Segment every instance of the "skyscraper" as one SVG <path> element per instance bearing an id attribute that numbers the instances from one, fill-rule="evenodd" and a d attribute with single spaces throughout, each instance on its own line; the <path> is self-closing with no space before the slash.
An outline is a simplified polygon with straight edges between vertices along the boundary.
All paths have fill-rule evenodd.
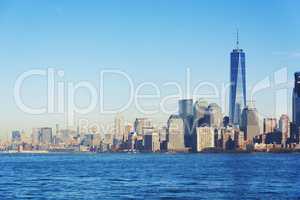
<path id="1" fill-rule="evenodd" d="M 203 119 L 204 119 L 208 105 L 209 104 L 205 101 L 200 99 L 196 101 L 194 105 L 193 110 L 194 120 Z"/>
<path id="2" fill-rule="evenodd" d="M 168 120 L 167 127 L 167 137 L 168 143 L 167 147 L 169 151 L 184 151 L 185 149 L 185 139 L 184 137 L 185 133 L 184 119 L 181 117 L 177 115 L 171 115 Z"/>
<path id="3" fill-rule="evenodd" d="M 146 118 L 136 118 L 135 122 L 134 123 L 134 131 L 138 134 L 142 134 L 144 128 L 151 127 L 152 127 L 152 121 L 150 119 Z"/>
<path id="4" fill-rule="evenodd" d="M 150 128 L 151 127 L 143 129 L 143 143 L 144 151 L 152 152 L 156 152 L 160 151 L 160 147 L 158 131 L 154 128 L 152 127 Z"/>
<path id="5" fill-rule="evenodd" d="M 246 79 L 245 74 L 246 76 L 245 67 L 245 54 L 242 49 L 239 48 L 238 32 L 237 34 L 237 38 L 236 47 L 231 53 L 230 58 L 230 81 L 231 85 L 230 86 L 229 107 L 229 112 L 230 122 L 235 125 L 239 125 L 240 123 L 241 110 L 246 106 Z"/>
<path id="6" fill-rule="evenodd" d="M 180 100 L 179 101 L 179 116 L 183 119 L 184 125 L 184 138 L 185 146 L 188 147 L 192 147 L 192 135 L 193 117 L 193 100 L 191 99 L 182 99 Z"/>
<path id="7" fill-rule="evenodd" d="M 39 135 L 40 142 L 41 144 L 48 145 L 52 143 L 52 128 L 46 127 L 42 128 L 40 130 L 40 137 Z"/>
<path id="8" fill-rule="evenodd" d="M 291 139 L 295 141 L 295 140 L 299 140 L 299 136 L 300 118 L 300 72 L 296 72 L 294 75 L 295 79 L 293 93 L 293 104 L 292 108 L 293 122 L 293 134 L 291 135 Z"/>
<path id="9" fill-rule="evenodd" d="M 243 109 L 241 119 L 241 123 L 240 129 L 244 132 L 245 136 L 244 140 L 245 139 L 252 141 L 255 136 L 259 135 L 260 131 L 259 122 L 257 111 L 255 107 L 254 106 L 250 106 L 248 105 Z"/>
<path id="10" fill-rule="evenodd" d="M 214 133 L 214 129 L 215 128 L 206 126 L 204 127 L 198 127 L 196 133 L 197 131 L 197 151 L 202 151 L 207 148 L 213 148 L 215 144 L 214 137 L 215 139 Z"/>
<path id="11" fill-rule="evenodd" d="M 117 114 L 115 118 L 114 127 L 114 137 L 117 143 L 123 142 L 124 137 L 125 133 L 125 127 L 124 118 L 121 114 Z"/>
<path id="12" fill-rule="evenodd" d="M 282 135 L 282 143 L 285 147 L 286 145 L 287 140 L 290 136 L 290 124 L 289 117 L 286 115 L 281 115 L 279 122 L 279 128 Z"/>
<path id="13" fill-rule="evenodd" d="M 222 114 L 221 107 L 215 103 L 211 103 L 211 105 L 210 103 L 207 109 L 208 119 L 208 123 L 210 127 L 218 128 L 222 126 L 223 117 Z"/>
<path id="14" fill-rule="evenodd" d="M 263 123 L 263 132 L 266 133 L 272 133 L 276 130 L 277 126 L 277 122 L 276 118 L 264 118 Z"/>
<path id="15" fill-rule="evenodd" d="M 20 131 L 12 131 L 11 140 L 12 143 L 20 143 L 21 141 L 21 135 Z"/>
<path id="16" fill-rule="evenodd" d="M 184 118 L 189 117 L 187 116 L 192 116 L 193 114 L 193 100 L 191 99 L 183 99 L 179 100 L 179 115 Z"/>

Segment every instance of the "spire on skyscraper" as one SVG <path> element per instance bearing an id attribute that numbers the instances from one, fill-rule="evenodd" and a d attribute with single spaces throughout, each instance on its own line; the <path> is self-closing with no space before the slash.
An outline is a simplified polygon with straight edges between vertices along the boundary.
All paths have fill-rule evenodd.
<path id="1" fill-rule="evenodd" d="M 239 49 L 239 31 L 237 27 L 236 38 L 236 48 Z"/>

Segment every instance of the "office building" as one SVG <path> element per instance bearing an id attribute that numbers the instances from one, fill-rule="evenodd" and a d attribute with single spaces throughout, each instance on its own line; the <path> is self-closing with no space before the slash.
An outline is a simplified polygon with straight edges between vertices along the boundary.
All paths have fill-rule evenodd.
<path id="1" fill-rule="evenodd" d="M 144 128 L 151 127 L 152 127 L 152 121 L 150 119 L 146 118 L 136 118 L 135 122 L 134 123 L 134 131 L 138 134 L 142 134 Z"/>
<path id="2" fill-rule="evenodd" d="M 161 127 L 158 131 L 159 135 L 160 147 L 161 151 L 167 151 L 167 143 L 168 145 L 167 136 L 167 127 Z"/>
<path id="3" fill-rule="evenodd" d="M 194 121 L 195 120 L 204 119 L 207 109 L 208 105 L 207 101 L 201 100 L 197 100 L 194 105 L 193 110 Z"/>
<path id="4" fill-rule="evenodd" d="M 277 122 L 276 118 L 264 118 L 263 123 L 263 132 L 266 133 L 271 133 L 275 132 L 275 131 L 277 127 Z"/>
<path id="5" fill-rule="evenodd" d="M 157 130 L 153 128 L 145 128 L 143 134 L 143 150 L 147 152 L 156 152 L 160 151 L 160 147 L 159 136 Z"/>
<path id="6" fill-rule="evenodd" d="M 294 86 L 293 91 L 292 113 L 293 119 L 292 117 L 293 123 L 293 128 L 291 138 L 294 142 L 298 142 L 299 140 L 299 136 L 300 118 L 300 72 L 296 72 L 294 75 Z"/>
<path id="7" fill-rule="evenodd" d="M 232 127 L 225 127 L 227 128 L 222 128 L 221 131 L 222 137 L 221 142 L 222 140 L 222 146 L 223 150 L 234 150 L 236 147 L 236 142 L 235 140 L 236 136 L 236 132 L 234 128 Z"/>
<path id="8" fill-rule="evenodd" d="M 290 138 L 290 121 L 288 116 L 283 114 L 284 115 L 281 115 L 279 122 L 279 129 L 282 135 L 282 143 L 285 148 L 288 138 Z"/>
<path id="9" fill-rule="evenodd" d="M 179 115 L 184 118 L 189 117 L 187 116 L 192 116 L 193 114 L 193 100 L 191 99 L 183 99 L 179 100 Z"/>
<path id="10" fill-rule="evenodd" d="M 223 118 L 222 112 L 220 106 L 219 107 L 216 103 L 212 103 L 208 105 L 207 111 L 208 125 L 211 127 L 218 128 L 222 126 Z"/>
<path id="11" fill-rule="evenodd" d="M 129 134 L 132 132 L 133 132 L 133 128 L 131 124 L 127 124 L 125 127 L 125 130 L 124 141 L 128 141 Z"/>
<path id="12" fill-rule="evenodd" d="M 40 144 L 48 145 L 52 144 L 52 128 L 46 127 L 42 128 L 41 127 L 39 134 L 40 132 L 39 138 Z"/>
<path id="13" fill-rule="evenodd" d="M 229 105 L 229 113 L 230 121 L 233 125 L 238 126 L 239 126 L 240 122 L 240 118 L 242 109 L 246 106 L 246 79 L 245 58 L 245 54 L 242 49 L 239 48 L 239 46 L 238 33 L 237 36 L 236 48 L 231 52 L 230 57 L 230 80 L 231 86 L 230 84 Z"/>
<path id="14" fill-rule="evenodd" d="M 243 109 L 243 110 L 241 118 L 241 124 L 240 128 L 244 133 L 246 141 L 247 140 L 251 142 L 253 141 L 253 139 L 255 136 L 260 134 L 259 120 L 256 108 L 251 106 L 248 106 Z"/>
<path id="15" fill-rule="evenodd" d="M 17 131 L 12 131 L 11 138 L 11 142 L 14 144 L 22 142 L 21 141 L 21 135 L 20 131 L 16 130 Z"/>
<path id="16" fill-rule="evenodd" d="M 114 137 L 115 143 L 122 143 L 124 139 L 125 131 L 125 127 L 124 118 L 121 114 L 117 114 L 114 121 Z"/>
<path id="17" fill-rule="evenodd" d="M 167 125 L 168 130 L 167 134 L 168 144 L 167 146 L 169 151 L 185 151 L 185 147 L 184 138 L 185 132 L 184 119 L 181 117 L 177 115 L 171 115 L 168 120 Z"/>
<path id="18" fill-rule="evenodd" d="M 224 116 L 223 119 L 223 127 L 226 127 L 230 125 L 230 120 L 228 116 Z"/>
<path id="19" fill-rule="evenodd" d="M 215 147 L 215 143 L 214 138 L 215 140 L 214 128 L 205 126 L 206 127 L 198 127 L 196 133 L 197 131 L 197 151 L 200 152 L 206 149 L 207 149 Z"/>

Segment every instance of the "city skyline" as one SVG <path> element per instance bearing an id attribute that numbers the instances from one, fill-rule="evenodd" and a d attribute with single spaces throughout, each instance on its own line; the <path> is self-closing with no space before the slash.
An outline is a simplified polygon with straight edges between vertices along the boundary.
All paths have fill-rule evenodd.
<path id="1" fill-rule="evenodd" d="M 199 81 L 210 81 L 219 86 L 223 83 L 228 83 L 229 65 L 229 52 L 235 45 L 235 36 L 236 26 L 240 31 L 240 44 L 247 53 L 247 90 L 260 81 L 269 76 L 274 80 L 274 72 L 287 66 L 288 80 L 289 84 L 293 82 L 293 74 L 299 66 L 298 37 L 299 33 L 297 12 L 290 1 L 283 3 L 275 0 L 271 5 L 265 2 L 258 4 L 239 4 L 223 2 L 219 5 L 215 3 L 194 3 L 193 9 L 189 3 L 180 8 L 176 1 L 169 10 L 166 3 L 161 3 L 154 10 L 157 16 L 152 19 L 150 10 L 144 7 L 150 6 L 149 2 L 136 4 L 134 8 L 141 8 L 139 12 L 141 19 L 134 18 L 134 14 L 130 15 L 128 6 L 118 1 L 119 5 L 126 6 L 126 11 L 109 3 L 97 7 L 97 3 L 85 4 L 84 8 L 89 8 L 90 14 L 84 11 L 81 19 L 73 13 L 80 10 L 81 4 L 70 5 L 63 3 L 48 3 L 47 9 L 37 2 L 33 13 L 23 10 L 21 6 L 27 6 L 31 3 L 18 4 L 2 2 L 2 22 L 3 30 L 0 34 L 0 38 L 3 48 L 1 52 L 4 58 L 0 60 L 3 77 L 1 86 L 4 96 L 1 100 L 2 108 L 1 119 L 0 138 L 6 137 L 12 130 L 17 129 L 30 131 L 34 127 L 50 126 L 54 127 L 58 122 L 62 127 L 65 123 L 64 114 L 29 115 L 20 111 L 14 103 L 13 92 L 14 83 L 20 74 L 31 69 L 45 69 L 49 67 L 64 71 L 65 76 L 62 80 L 70 80 L 76 82 L 82 80 L 88 80 L 96 85 L 100 69 L 121 69 L 131 76 L 136 84 L 145 81 L 152 81 L 160 85 L 169 80 L 176 81 L 185 89 L 185 73 L 188 66 L 191 72 L 191 88 Z M 32 105 L 38 107 L 45 105 L 44 93 L 45 81 L 39 78 L 31 80 L 24 85 L 24 99 Z M 268 88 L 266 94 L 261 94 L 255 99 L 258 111 L 267 115 L 274 116 L 274 92 L 277 88 Z M 111 91 L 106 95 L 112 106 L 124 103 L 127 89 L 122 86 L 122 80 L 109 80 L 110 85 L 107 90 Z M 99 115 L 97 110 L 84 117 L 92 121 L 107 123 L 113 122 L 114 115 Z M 107 12 L 98 13 L 96 9 L 90 9 L 94 5 L 97 9 L 113 8 L 113 15 L 122 10 L 127 22 L 120 14 L 106 20 L 103 19 L 112 15 Z M 249 5 L 256 14 L 253 19 L 249 16 L 242 16 L 232 11 L 238 10 L 242 12 L 248 10 Z M 170 116 L 158 113 L 150 116 L 159 122 L 164 122 Z M 131 117 L 140 115 L 131 108 L 125 114 L 132 121 Z M 88 99 L 79 97 L 78 102 L 84 106 Z M 278 113 L 291 115 L 291 101 L 287 111 Z M 37 13 L 41 14 L 40 19 L 32 19 L 31 16 Z M 271 6 L 273 11 L 267 14 L 262 12 Z M 210 10 L 216 15 L 207 15 L 206 9 Z M 168 88 L 163 88 L 164 95 L 168 95 Z M 70 22 L 68 27 L 61 27 L 65 22 Z M 170 107 L 176 110 L 176 101 Z M 28 34 L 21 34 L 28 30 L 33 30 Z M 17 16 L 13 15 L 14 11 L 21 14 Z M 223 19 L 225 12 L 230 14 Z M 115 35 L 121 31 L 125 34 Z M 187 14 L 178 16 L 180 12 Z M 115 26 L 121 21 L 121 26 Z M 222 26 L 222 20 L 227 22 Z M 225 115 L 229 112 L 222 110 Z M 90 24 L 83 23 L 90 20 Z M 120 97 L 115 99 L 116 93 Z M 130 29 L 137 26 L 141 28 Z M 60 23 L 60 19 L 66 20 Z M 272 32 L 272 38 L 268 37 Z M 152 102 L 154 106 L 158 102 Z M 265 21 L 261 22 L 262 17 Z M 291 96 L 292 92 L 287 93 Z"/>
<path id="2" fill-rule="evenodd" d="M 203 199 L 300 199 L 300 106 L 300 1 L 292 0 L 142 0 L 79 1 L 65 0 L 0 0 L 0 72 L 1 76 L 0 119 L 0 199 Z"/>

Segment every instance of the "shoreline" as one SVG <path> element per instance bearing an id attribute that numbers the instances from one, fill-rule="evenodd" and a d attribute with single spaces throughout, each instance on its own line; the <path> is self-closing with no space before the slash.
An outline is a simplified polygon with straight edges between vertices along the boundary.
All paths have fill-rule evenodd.
<path id="1" fill-rule="evenodd" d="M 287 151 L 212 151 L 192 152 L 82 152 L 58 151 L 59 152 L 51 151 L 42 151 L 44 152 L 39 151 L 35 151 L 17 152 L 0 151 L 0 156 L 1 154 L 12 155 L 16 154 L 21 155 L 34 155 L 61 154 L 171 154 L 169 155 L 176 154 L 300 154 L 300 150 L 289 150 Z"/>

